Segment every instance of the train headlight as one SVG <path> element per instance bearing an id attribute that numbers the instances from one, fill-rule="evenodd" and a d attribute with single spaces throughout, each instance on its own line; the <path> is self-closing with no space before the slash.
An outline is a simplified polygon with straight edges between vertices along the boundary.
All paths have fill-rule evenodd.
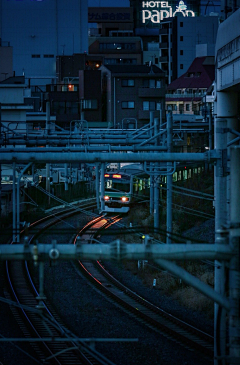
<path id="1" fill-rule="evenodd" d="M 104 200 L 107 201 L 110 199 L 109 196 L 104 196 Z"/>
<path id="2" fill-rule="evenodd" d="M 121 198 L 122 203 L 123 202 L 125 202 L 129 201 L 129 198 L 124 196 L 124 197 Z"/>

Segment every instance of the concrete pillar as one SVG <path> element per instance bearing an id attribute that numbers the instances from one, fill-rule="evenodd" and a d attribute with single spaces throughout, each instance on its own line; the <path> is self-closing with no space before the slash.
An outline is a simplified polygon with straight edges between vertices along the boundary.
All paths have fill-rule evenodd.
<path id="1" fill-rule="evenodd" d="M 228 177 L 228 158 L 227 141 L 229 137 L 227 131 L 227 129 L 232 122 L 236 115 L 236 107 L 237 103 L 236 94 L 231 92 L 217 92 L 217 102 L 216 106 L 217 118 L 215 119 L 214 132 L 214 148 L 220 152 L 221 158 L 218 160 L 214 169 L 215 181 L 215 232 L 215 243 L 224 242 L 221 232 L 229 220 L 229 205 L 230 193 Z M 227 364 L 226 355 L 226 311 L 215 303 L 214 312 L 214 337 L 215 341 L 214 346 L 215 357 L 214 364 L 218 365 L 217 357 L 221 356 L 223 365 Z M 226 268 L 224 262 L 215 261 L 215 290 L 223 296 L 226 296 Z"/>
<path id="2" fill-rule="evenodd" d="M 235 147 L 231 148 L 231 185 L 230 224 L 230 245 L 234 253 L 234 255 L 230 262 L 229 275 L 229 298 L 230 302 L 229 325 L 229 365 L 240 364 L 240 197 L 239 193 L 240 189 L 240 146 Z"/>
<path id="3" fill-rule="evenodd" d="M 240 132 L 239 122 L 237 117 L 238 115 L 238 92 L 229 91 L 227 92 L 217 92 L 217 116 L 226 119 L 227 123 L 226 128 L 235 130 Z M 230 219 L 230 206 L 229 208 L 230 202 L 230 175 L 228 175 L 227 180 L 227 221 L 231 220 Z M 229 132 L 227 135 L 227 143 L 236 138 L 235 134 Z M 230 148 L 228 148 L 228 160 L 230 160 Z M 238 144 L 238 142 L 235 143 Z"/>

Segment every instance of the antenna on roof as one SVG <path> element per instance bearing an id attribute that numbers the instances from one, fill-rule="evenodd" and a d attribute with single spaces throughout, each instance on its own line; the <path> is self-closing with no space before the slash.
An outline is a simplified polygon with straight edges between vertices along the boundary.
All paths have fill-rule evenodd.
<path id="1" fill-rule="evenodd" d="M 154 74 L 153 68 L 152 65 L 152 61 L 149 61 L 149 65 L 150 69 L 149 74 Z"/>

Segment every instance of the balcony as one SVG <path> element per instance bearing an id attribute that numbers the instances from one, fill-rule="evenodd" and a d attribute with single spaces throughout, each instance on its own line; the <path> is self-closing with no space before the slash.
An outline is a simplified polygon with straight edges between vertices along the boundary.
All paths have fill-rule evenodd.
<path id="1" fill-rule="evenodd" d="M 168 35 L 169 31 L 169 28 L 163 28 L 165 29 L 160 29 L 159 32 L 160 35 Z"/>
<path id="2" fill-rule="evenodd" d="M 164 49 L 168 49 L 169 45 L 168 42 L 160 42 L 159 44 L 159 48 Z"/>
<path id="3" fill-rule="evenodd" d="M 168 56 L 163 56 L 159 57 L 159 62 L 162 63 L 168 63 Z"/>
<path id="4" fill-rule="evenodd" d="M 138 88 L 138 97 L 149 98 L 161 98 L 165 96 L 165 89 L 163 88 L 151 88 L 145 87 L 147 88 Z"/>
<path id="5" fill-rule="evenodd" d="M 185 93 L 181 93 L 167 94 L 165 95 L 166 99 L 180 99 L 185 98 L 183 99 L 188 98 L 192 99 L 199 98 L 203 98 L 205 95 L 205 93 L 191 93 L 183 92 Z"/>

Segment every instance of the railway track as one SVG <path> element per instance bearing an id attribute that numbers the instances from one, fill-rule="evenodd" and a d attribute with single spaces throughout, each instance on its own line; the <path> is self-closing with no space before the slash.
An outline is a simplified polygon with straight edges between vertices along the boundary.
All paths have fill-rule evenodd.
<path id="1" fill-rule="evenodd" d="M 7 299 L 13 303 L 12 310 L 15 317 L 23 333 L 25 339 L 28 339 L 35 352 L 36 356 L 35 362 L 41 364 L 55 364 L 62 365 L 66 364 L 71 365 L 77 364 L 82 365 L 112 365 L 114 364 L 89 346 L 88 342 L 78 338 L 66 328 L 59 317 L 53 309 L 47 299 L 39 294 L 31 277 L 27 262 L 13 262 L 6 262 L 6 269 L 9 286 L 9 290 L 5 290 L 5 295 Z M 67 209 L 44 218 L 32 224 L 30 228 L 34 228 L 35 233 L 31 233 L 30 244 L 40 234 L 51 226 L 64 219 L 74 214 L 79 213 L 79 209 Z M 91 202 L 83 208 L 93 207 Z"/>
<path id="2" fill-rule="evenodd" d="M 79 261 L 79 265 L 78 268 L 91 283 L 112 300 L 119 305 L 133 317 L 139 320 L 151 328 L 177 343 L 181 344 L 187 349 L 191 351 L 198 351 L 201 356 L 208 358 L 213 358 L 214 352 L 214 340 L 212 336 L 202 331 L 175 317 L 158 307 L 154 305 L 126 287 L 117 280 L 104 268 L 104 264 L 98 261 Z M 109 223 L 104 217 L 104 221 L 99 221 L 95 224 L 91 225 L 91 229 L 88 227 L 80 232 L 85 241 L 91 242 L 98 233 L 98 229 L 106 228 L 113 222 Z M 116 220 L 119 218 L 112 218 L 112 221 Z"/>
<path id="3" fill-rule="evenodd" d="M 191 351 L 198 351 L 203 358 L 213 358 L 213 338 L 207 334 L 198 330 L 184 322 L 179 320 L 155 306 L 127 288 L 120 283 L 109 273 L 105 270 L 103 262 L 80 262 L 81 272 L 109 298 L 120 306 L 133 317 L 149 327 L 153 330 L 160 333 Z M 34 288 L 35 294 L 29 294 L 30 289 L 22 290 L 22 284 L 19 277 L 26 277 L 26 267 L 21 269 L 25 271 L 20 274 L 20 263 L 17 264 L 12 275 L 12 282 L 17 282 L 20 289 L 19 299 L 11 299 L 21 303 L 21 307 L 34 308 L 29 317 L 33 317 L 38 317 L 38 323 L 30 326 L 35 328 L 35 333 L 29 332 L 29 326 L 25 320 L 19 322 L 24 334 L 26 338 L 37 337 L 39 331 L 39 339 L 48 337 L 62 339 L 66 336 L 66 341 L 55 341 L 53 348 L 49 348 L 52 341 L 39 341 L 40 347 L 37 342 L 33 342 L 33 346 L 36 352 L 43 353 L 41 361 L 45 361 L 46 364 L 76 364 L 112 364 L 106 359 L 100 358 L 99 353 L 92 355 L 85 356 L 92 351 L 87 347 L 86 353 L 82 350 L 83 344 L 79 339 L 74 339 L 74 335 L 67 330 L 65 328 L 56 314 L 51 310 L 51 316 L 46 308 L 40 310 L 48 317 L 46 319 L 36 311 L 36 295 L 39 296 Z M 107 228 L 120 220 L 120 216 L 110 217 L 105 216 L 103 217 L 94 217 L 81 232 L 81 239 L 89 243 L 96 241 L 102 230 Z M 48 228 L 72 214 L 73 212 L 64 210 L 56 213 L 33 224 L 30 226 L 36 230 L 35 234 L 31 236 L 31 240 L 36 239 L 39 229 L 42 231 Z M 70 363 L 69 351 L 71 351 L 73 358 Z M 83 359 L 74 359 L 75 356 L 83 356 Z M 81 355 L 76 354 L 81 347 Z M 70 346 L 70 350 L 67 348 L 66 343 Z M 72 341 L 67 339 L 72 336 Z M 15 316 L 20 316 L 18 312 Z M 46 332 L 46 322 L 48 330 Z M 28 297 L 29 302 L 25 301 Z M 31 322 L 29 318 L 27 322 Z"/>

